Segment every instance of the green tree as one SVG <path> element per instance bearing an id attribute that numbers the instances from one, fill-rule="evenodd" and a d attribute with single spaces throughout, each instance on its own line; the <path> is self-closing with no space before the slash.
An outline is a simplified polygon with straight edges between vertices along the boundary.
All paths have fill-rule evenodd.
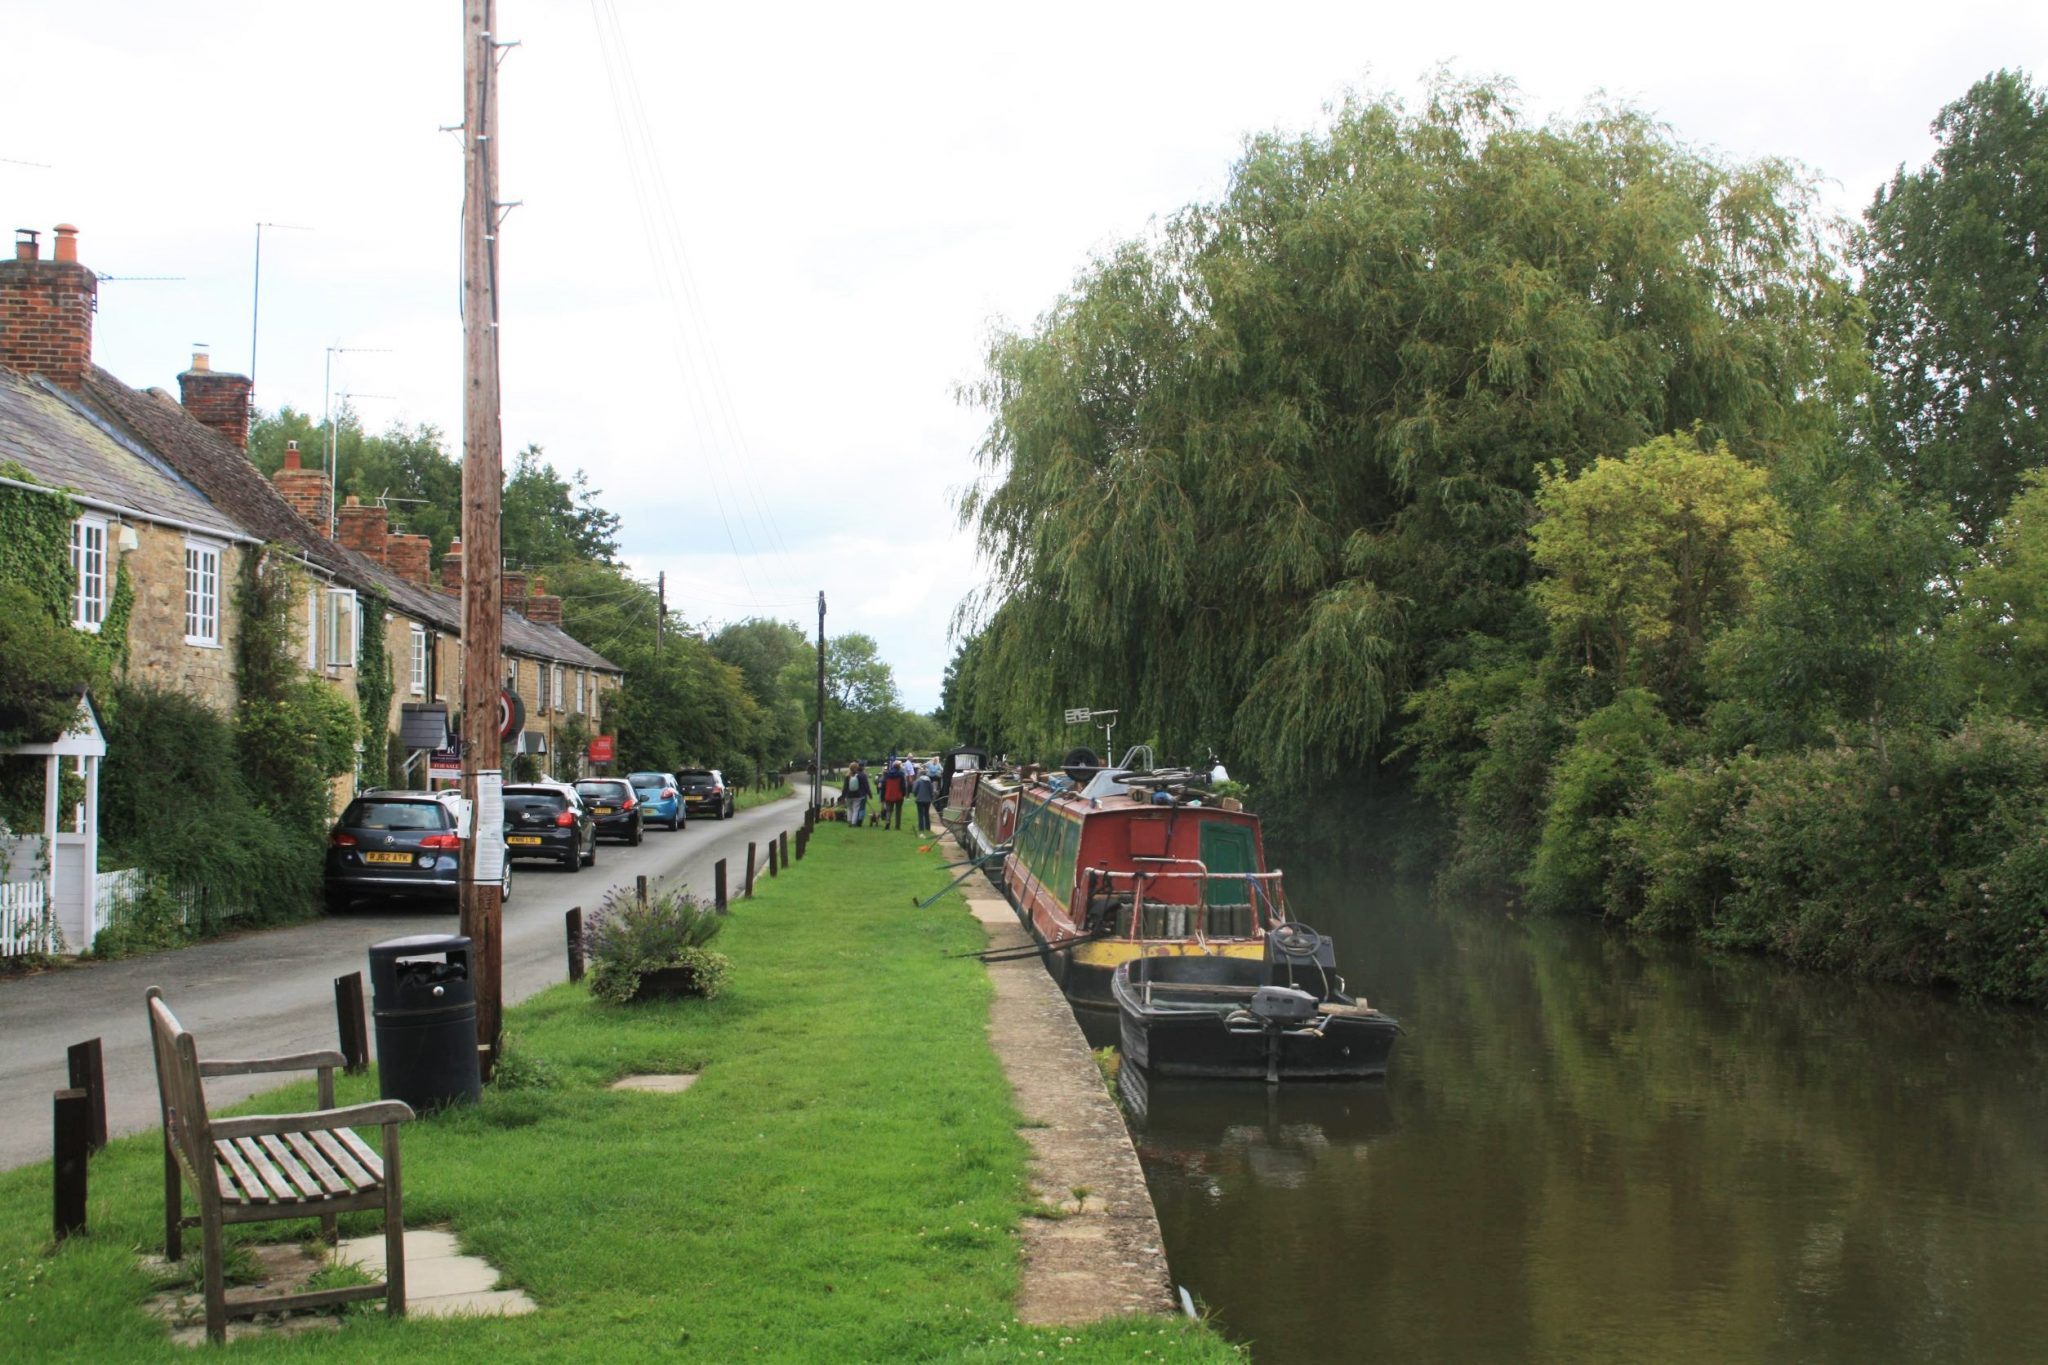
<path id="1" fill-rule="evenodd" d="M 810 751 L 810 718 L 815 707 L 815 647 L 799 628 L 787 622 L 753 618 L 727 625 L 708 640 L 712 653 L 741 672 L 748 690 L 760 708 L 761 720 L 748 750 L 762 769 L 772 768 Z"/>
<path id="2" fill-rule="evenodd" d="M 1543 572 L 1530 589 L 1557 637 L 1589 674 L 1604 674 L 1616 690 L 1646 685 L 1668 702 L 1698 696 L 1700 658 L 1710 639 L 1745 610 L 1766 557 L 1784 541 L 1781 519 L 1766 472 L 1736 459 L 1724 446 L 1703 451 L 1689 434 L 1655 438 L 1618 458 L 1602 457 L 1574 477 L 1557 470 L 1544 475 L 1535 500 L 1540 517 L 1531 532 L 1532 558 Z"/>
<path id="3" fill-rule="evenodd" d="M 533 567 L 546 567 L 573 561 L 611 562 L 616 557 L 620 519 L 597 503 L 599 491 L 590 487 L 587 476 L 580 469 L 567 481 L 557 474 L 539 445 L 529 444 L 518 453 L 506 478 L 502 504 L 502 551 L 506 564 Z"/>
<path id="4" fill-rule="evenodd" d="M 2048 716 L 2048 471 L 2034 470 L 2023 476 L 2023 488 L 1993 528 L 1978 562 L 1962 575 L 1962 605 L 1944 633 L 1949 660 L 1961 684 L 1982 701 L 2004 713 L 2038 719 Z"/>
<path id="5" fill-rule="evenodd" d="M 1858 245 L 1872 354 L 1878 373 L 1872 416 L 1877 444 L 1910 491 L 1943 507 L 1964 540 L 1980 543 L 2017 490 L 2022 472 L 2048 463 L 2048 251 L 2041 238 L 2048 216 L 2048 98 L 2021 72 L 1999 71 L 1974 84 L 1964 97 L 1944 108 L 1931 126 L 1939 144 L 1930 164 L 1910 172 L 1902 165 L 1870 206 Z"/>
<path id="6" fill-rule="evenodd" d="M 1515 628 L 1529 566 L 1526 530 L 1541 469 L 1576 470 L 1665 433 L 1697 429 L 1701 442 L 1759 462 L 1827 427 L 1834 351 L 1848 318 L 1845 283 L 1812 218 L 1810 184 L 1783 163 L 1721 164 L 1628 109 L 1601 109 L 1578 122 L 1530 126 L 1497 88 L 1444 86 L 1419 113 L 1387 101 L 1346 101 L 1325 132 L 1253 138 L 1220 202 L 1189 207 L 1153 236 L 1097 259 L 1028 333 L 999 333 L 971 398 L 990 415 L 980 454 L 989 477 L 962 502 L 996 573 L 984 624 L 995 715 L 1022 741 L 1056 719 L 1054 696 L 1085 695 L 1123 708 L 1125 722 L 1179 751 L 1228 741 L 1250 766 L 1273 774 L 1325 772 L 1378 761 L 1402 695 L 1463 661 L 1470 637 Z"/>

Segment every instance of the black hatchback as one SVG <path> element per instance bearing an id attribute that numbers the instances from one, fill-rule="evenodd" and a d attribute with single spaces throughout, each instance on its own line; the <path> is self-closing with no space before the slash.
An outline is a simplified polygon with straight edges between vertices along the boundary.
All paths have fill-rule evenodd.
<path id="1" fill-rule="evenodd" d="M 557 861 L 571 873 L 596 862 L 596 820 L 572 792 L 559 787 L 507 785 L 503 794 L 508 858 L 545 858 Z"/>
<path id="2" fill-rule="evenodd" d="M 705 812 L 722 821 L 735 814 L 735 794 L 718 770 L 702 769 L 683 769 L 675 774 L 684 796 L 684 803 L 689 813 Z"/>
<path id="3" fill-rule="evenodd" d="M 595 818 L 597 835 L 622 839 L 634 846 L 642 843 L 644 815 L 631 783 L 623 778 L 586 778 L 575 783 L 576 792 Z"/>
<path id="4" fill-rule="evenodd" d="M 326 908 L 333 913 L 343 912 L 357 897 L 375 897 L 456 900 L 463 840 L 455 806 L 426 792 L 374 791 L 363 792 L 348 804 L 330 832 L 323 871 Z M 505 863 L 503 898 L 510 896 L 510 860 Z"/>

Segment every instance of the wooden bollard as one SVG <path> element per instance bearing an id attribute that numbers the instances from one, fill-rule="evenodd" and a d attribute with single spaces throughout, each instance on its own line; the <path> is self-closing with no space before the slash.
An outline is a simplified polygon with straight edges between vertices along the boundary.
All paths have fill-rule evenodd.
<path id="1" fill-rule="evenodd" d="M 55 1090 L 53 1100 L 53 1226 L 56 1239 L 61 1241 L 71 1233 L 85 1231 L 87 1212 L 87 1183 L 91 1112 L 91 1102 L 85 1089 Z"/>
<path id="2" fill-rule="evenodd" d="M 717 913 L 728 913 L 727 861 L 722 858 L 714 863 L 714 908 Z"/>
<path id="3" fill-rule="evenodd" d="M 794 849 L 796 859 L 801 860 L 805 855 L 808 836 L 808 828 L 800 828 L 797 833 Z"/>
<path id="4" fill-rule="evenodd" d="M 754 888 L 756 864 L 756 843 L 750 840 L 747 847 L 746 873 L 745 877 L 743 895 L 751 898 Z"/>
<path id="5" fill-rule="evenodd" d="M 70 1046 L 66 1052 L 70 1087 L 86 1093 L 88 1105 L 88 1151 L 95 1152 L 105 1147 L 107 1142 L 106 1091 L 101 1039 L 95 1038 Z"/>
<path id="6" fill-rule="evenodd" d="M 359 1074 L 366 1070 L 369 1057 L 367 1019 L 364 1002 L 362 972 L 356 972 L 333 979 L 340 1047 L 347 1074 Z"/>
<path id="7" fill-rule="evenodd" d="M 648 879 L 645 875 L 641 875 L 636 878 L 636 894 L 638 903 L 643 909 L 649 904 L 649 888 Z"/>
<path id="8" fill-rule="evenodd" d="M 780 832 L 778 841 L 780 845 L 781 861 L 784 868 L 790 865 L 790 857 L 789 834 L 787 830 Z"/>
<path id="9" fill-rule="evenodd" d="M 565 913 L 565 927 L 568 980 L 572 983 L 580 982 L 585 972 L 583 917 L 581 907 L 573 907 Z"/>
<path id="10" fill-rule="evenodd" d="M 777 843 L 772 839 L 768 842 L 767 863 L 767 875 L 772 879 L 776 877 L 778 872 Z"/>

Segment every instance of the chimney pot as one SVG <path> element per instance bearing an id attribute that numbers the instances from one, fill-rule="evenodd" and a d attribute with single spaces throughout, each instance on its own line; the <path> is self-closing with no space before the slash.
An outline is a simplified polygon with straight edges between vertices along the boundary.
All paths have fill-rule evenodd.
<path id="1" fill-rule="evenodd" d="M 97 277 L 77 260 L 75 228 L 67 224 L 58 227 L 58 247 L 52 259 L 40 260 L 38 234 L 27 228 L 17 230 L 14 258 L 0 261 L 0 365 L 24 374 L 38 374 L 62 388 L 78 392 L 92 371 L 92 329 Z"/>
<path id="2" fill-rule="evenodd" d="M 39 232 L 26 228 L 18 228 L 16 232 L 16 260 L 35 261 L 39 256 Z"/>
<path id="3" fill-rule="evenodd" d="M 210 373 L 210 357 L 207 351 L 194 351 L 190 369 L 194 373 Z"/>
<path id="4" fill-rule="evenodd" d="M 296 470 L 301 469 L 301 459 L 298 440 L 288 440 L 283 465 L 283 469 Z"/>
<path id="5" fill-rule="evenodd" d="M 55 240 L 53 252 L 53 259 L 59 262 L 76 262 L 78 258 L 77 253 L 77 226 L 66 223 L 61 223 L 55 226 Z"/>

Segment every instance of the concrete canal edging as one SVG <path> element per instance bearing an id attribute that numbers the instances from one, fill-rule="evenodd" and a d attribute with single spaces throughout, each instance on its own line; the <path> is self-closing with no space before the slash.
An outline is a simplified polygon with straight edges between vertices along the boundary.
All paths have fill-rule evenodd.
<path id="1" fill-rule="evenodd" d="M 1022 1229 L 1023 1263 L 1016 1309 L 1019 1321 L 1033 1325 L 1077 1324 L 1125 1314 L 1174 1312 L 1175 1300 L 1157 1218 L 1130 1134 L 1063 994 L 1036 955 L 986 966 L 995 989 L 989 1020 L 989 1038 L 1010 1082 L 1035 1157 L 1031 1177 L 1035 1199 L 1064 1216 L 1026 1218 Z M 982 925 L 990 948 L 1028 948 L 1032 941 L 1006 900 L 976 878 L 962 888 L 971 911 Z"/>

